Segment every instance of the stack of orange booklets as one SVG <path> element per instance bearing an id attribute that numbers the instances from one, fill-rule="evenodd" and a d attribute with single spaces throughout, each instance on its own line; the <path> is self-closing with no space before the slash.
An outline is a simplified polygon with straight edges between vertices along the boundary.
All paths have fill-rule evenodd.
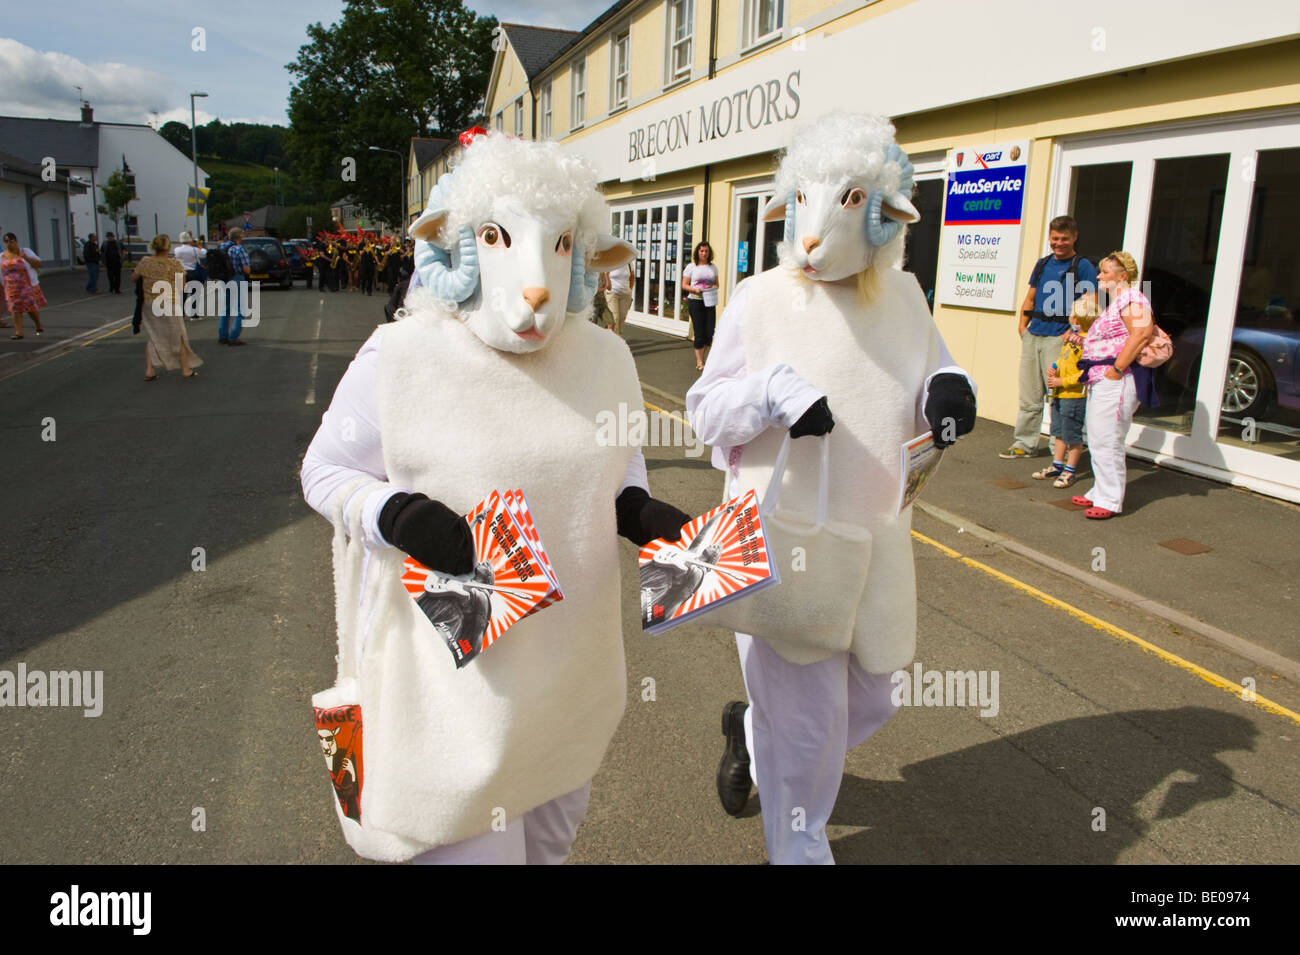
<path id="1" fill-rule="evenodd" d="M 564 598 L 522 490 L 493 491 L 467 515 L 475 546 L 475 564 L 470 574 L 454 576 L 429 569 L 410 557 L 404 561 L 402 583 L 446 644 L 459 668 L 468 664 L 520 620 Z"/>

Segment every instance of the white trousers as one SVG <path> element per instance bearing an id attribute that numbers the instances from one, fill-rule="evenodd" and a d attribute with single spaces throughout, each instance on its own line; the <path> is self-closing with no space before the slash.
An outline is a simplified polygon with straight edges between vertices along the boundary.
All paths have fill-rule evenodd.
<path id="1" fill-rule="evenodd" d="M 430 850 L 414 858 L 412 865 L 558 865 L 567 861 L 578 828 L 587 810 L 591 788 L 590 780 L 585 786 L 533 809 L 518 818 L 508 820 L 504 829 L 490 831 L 463 841 Z"/>
<path id="2" fill-rule="evenodd" d="M 1085 495 L 1096 506 L 1117 513 L 1122 511 L 1126 481 L 1125 437 L 1131 424 L 1138 402 L 1133 374 L 1125 374 L 1119 382 L 1104 378 L 1087 387 L 1086 423 L 1088 443 L 1095 483 Z"/>
<path id="3" fill-rule="evenodd" d="M 837 799 L 847 752 L 871 737 L 896 711 L 889 674 L 866 673 L 853 655 L 844 651 L 816 664 L 798 665 L 786 661 L 762 638 L 737 632 L 736 639 L 750 706 L 745 715 L 746 744 L 751 758 L 750 771 L 760 796 L 766 844 L 771 864 L 834 864 L 825 828 Z"/>

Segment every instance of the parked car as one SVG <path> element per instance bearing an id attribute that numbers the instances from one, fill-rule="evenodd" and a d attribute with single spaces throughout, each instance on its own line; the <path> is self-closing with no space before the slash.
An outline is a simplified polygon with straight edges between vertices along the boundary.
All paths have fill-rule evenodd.
<path id="1" fill-rule="evenodd" d="M 251 280 L 273 283 L 284 289 L 291 288 L 293 283 L 293 275 L 286 252 L 279 240 L 273 237 L 259 236 L 250 237 L 246 236 L 241 243 L 249 258 Z"/>
<path id="2" fill-rule="evenodd" d="M 314 268 L 306 256 L 306 251 L 311 248 L 311 244 L 305 239 L 289 239 L 282 242 L 288 258 L 292 274 L 294 279 L 303 279 L 308 289 L 312 288 Z"/>
<path id="3" fill-rule="evenodd" d="M 1291 310 L 1273 305 L 1262 312 L 1239 313 L 1233 333 L 1221 404 L 1221 413 L 1236 418 L 1262 419 L 1274 405 L 1293 413 L 1300 413 L 1300 326 Z M 1205 327 L 1192 327 L 1184 330 L 1174 340 L 1174 355 L 1170 362 L 1169 377 L 1188 389 L 1194 389 L 1198 382 Z"/>

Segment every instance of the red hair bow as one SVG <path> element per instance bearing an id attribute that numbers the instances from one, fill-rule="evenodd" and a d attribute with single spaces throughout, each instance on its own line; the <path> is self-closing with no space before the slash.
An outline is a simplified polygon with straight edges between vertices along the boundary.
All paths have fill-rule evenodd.
<path id="1" fill-rule="evenodd" d="M 459 134 L 458 139 L 462 147 L 468 147 L 477 136 L 487 136 L 487 131 L 481 127 L 475 126 Z"/>

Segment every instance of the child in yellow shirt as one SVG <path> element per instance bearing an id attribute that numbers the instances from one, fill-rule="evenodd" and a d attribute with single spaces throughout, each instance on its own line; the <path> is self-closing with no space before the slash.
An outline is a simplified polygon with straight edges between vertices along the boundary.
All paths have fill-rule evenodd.
<path id="1" fill-rule="evenodd" d="M 1086 385 L 1077 365 L 1082 353 L 1083 338 L 1098 313 L 1095 295 L 1085 294 L 1074 302 L 1072 328 L 1064 337 L 1060 355 L 1045 381 L 1053 390 L 1050 434 L 1055 438 L 1052 465 L 1032 474 L 1035 479 L 1055 479 L 1052 486 L 1066 489 L 1074 483 L 1077 467 L 1084 448 L 1083 434 L 1086 406 Z"/>

